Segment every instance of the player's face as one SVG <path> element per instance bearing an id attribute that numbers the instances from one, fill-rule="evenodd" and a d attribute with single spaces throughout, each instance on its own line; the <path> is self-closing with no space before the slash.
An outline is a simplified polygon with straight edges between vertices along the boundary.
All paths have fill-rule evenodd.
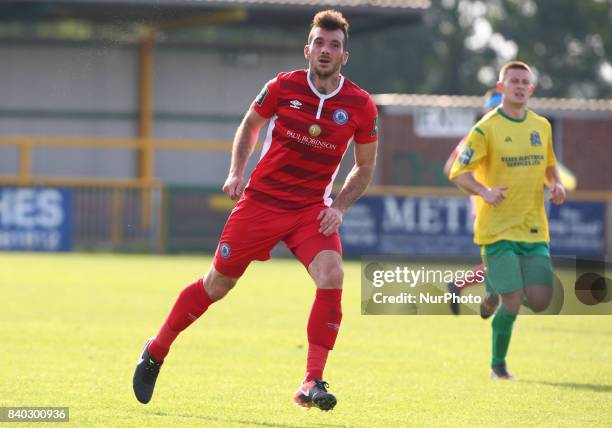
<path id="1" fill-rule="evenodd" d="M 531 74 L 529 71 L 522 69 L 508 69 L 503 81 L 497 83 L 497 89 L 503 94 L 504 102 L 508 102 L 515 105 L 522 106 L 526 104 L 535 88 L 531 79 Z"/>
<path id="2" fill-rule="evenodd" d="M 312 31 L 310 36 L 311 40 L 309 44 L 304 47 L 304 54 L 309 63 L 309 67 L 314 74 L 321 78 L 327 78 L 339 73 L 342 65 L 345 65 L 348 59 L 348 53 L 343 49 L 344 35 L 341 29 L 331 31 L 316 27 Z"/>

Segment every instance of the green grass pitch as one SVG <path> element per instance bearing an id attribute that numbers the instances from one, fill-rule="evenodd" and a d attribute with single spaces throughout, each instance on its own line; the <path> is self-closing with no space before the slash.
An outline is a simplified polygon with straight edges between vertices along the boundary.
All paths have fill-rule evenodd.
<path id="1" fill-rule="evenodd" d="M 347 262 L 342 326 L 335 350 L 331 354 L 325 376 L 339 402 L 334 412 L 304 411 L 291 404 L 293 394 L 303 375 L 306 346 L 305 324 L 315 290 L 302 267 L 292 259 L 253 264 L 235 289 L 178 338 L 161 372 L 152 402 L 143 406 L 134 399 L 130 380 L 144 340 L 155 333 L 181 288 L 209 268 L 209 257 L 59 254 L 0 254 L 0 406 L 70 406 L 70 426 L 128 426 L 307 427 L 311 426 L 360 427 L 612 427 L 612 316 L 576 316 L 518 317 L 509 357 L 509 366 L 520 382 L 492 382 L 488 377 L 490 324 L 476 317 L 426 316 L 360 316 L 359 263 Z"/>

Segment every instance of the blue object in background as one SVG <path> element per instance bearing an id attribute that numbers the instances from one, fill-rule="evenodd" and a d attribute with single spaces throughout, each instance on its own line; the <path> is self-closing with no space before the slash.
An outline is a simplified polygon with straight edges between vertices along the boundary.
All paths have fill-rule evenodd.
<path id="1" fill-rule="evenodd" d="M 69 251 L 71 247 L 72 192 L 68 189 L 46 188 L 0 188 L 0 250 L 5 251 Z"/>
<path id="2" fill-rule="evenodd" d="M 350 257 L 359 257 L 365 255 L 474 256 L 480 255 L 479 248 L 473 242 L 473 232 L 470 203 L 468 199 L 463 197 L 409 197 L 387 196 L 364 196 L 346 213 L 341 230 L 344 254 Z M 606 207 L 604 203 L 570 201 L 560 206 L 553 205 L 550 209 L 551 255 L 558 256 L 603 256 L 605 243 L 604 228 Z"/>
<path id="3" fill-rule="evenodd" d="M 350 257 L 358 257 L 364 255 L 427 255 L 436 256 L 479 255 L 479 250 L 473 243 L 471 210 L 468 198 L 460 197 L 409 197 L 387 196 L 367 196 L 360 199 L 345 215 L 341 231 L 343 246 L 343 253 Z"/>
<path id="4" fill-rule="evenodd" d="M 602 202 L 587 202 L 569 201 L 561 205 L 551 205 L 549 213 L 549 226 L 551 238 L 550 246 L 552 255 L 559 256 L 588 256 L 603 257 L 605 250 L 605 226 L 606 204 Z"/>

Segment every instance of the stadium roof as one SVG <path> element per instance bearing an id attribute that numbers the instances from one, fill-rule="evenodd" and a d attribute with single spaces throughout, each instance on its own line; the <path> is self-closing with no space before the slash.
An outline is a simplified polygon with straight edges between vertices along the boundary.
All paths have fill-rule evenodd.
<path id="1" fill-rule="evenodd" d="M 200 22 L 211 24 L 285 28 L 303 28 L 310 20 L 314 11 L 329 8 L 335 8 L 341 10 L 349 20 L 354 33 L 383 28 L 393 25 L 408 24 L 417 20 L 430 5 L 430 0 L 154 0 L 0 0 L 0 21 L 27 21 L 82 20 L 99 23 L 137 22 L 153 25 L 164 25 L 167 21 L 193 23 L 195 18 L 199 17 L 203 18 Z M 223 11 L 241 12 L 228 18 L 218 14 Z M 206 16 L 216 16 L 216 21 L 206 20 Z"/>
<path id="2" fill-rule="evenodd" d="M 401 94 L 379 94 L 373 95 L 374 101 L 380 106 L 417 107 L 463 108 L 481 108 L 483 100 L 481 96 L 461 96 L 439 95 Z M 565 112 L 579 112 L 594 113 L 599 112 L 612 113 L 612 100 L 606 99 L 582 99 L 560 98 L 539 98 L 535 97 L 530 100 L 529 104 L 531 108 L 538 110 Z"/>

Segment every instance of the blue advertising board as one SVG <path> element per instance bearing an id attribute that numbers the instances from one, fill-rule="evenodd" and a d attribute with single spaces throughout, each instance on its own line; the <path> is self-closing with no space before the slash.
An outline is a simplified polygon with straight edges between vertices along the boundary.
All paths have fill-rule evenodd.
<path id="1" fill-rule="evenodd" d="M 601 202 L 584 202 L 570 201 L 560 205 L 551 205 L 549 213 L 549 225 L 551 240 L 550 246 L 551 254 L 559 256 L 593 256 L 600 257 L 604 255 L 605 249 L 605 226 L 606 204 Z"/>
<path id="2" fill-rule="evenodd" d="M 442 198 L 424 197 L 401 197 L 389 196 L 367 196 L 362 198 L 349 210 L 344 219 L 341 231 L 344 253 L 350 256 L 381 254 L 414 255 L 452 255 L 464 254 L 478 255 L 478 250 L 472 242 L 472 222 L 469 199 L 461 197 L 446 197 Z"/>
<path id="3" fill-rule="evenodd" d="M 70 189 L 42 188 L 0 188 L 0 251 L 67 251 L 71 249 L 71 231 L 72 195 Z"/>
<path id="4" fill-rule="evenodd" d="M 345 215 L 341 231 L 344 253 L 348 256 L 357 257 L 363 255 L 401 255 L 454 256 L 479 255 L 479 249 L 473 242 L 473 227 L 469 199 L 464 197 L 401 197 L 389 195 L 385 196 L 367 196 L 360 199 Z M 571 201 L 561 206 L 553 206 L 550 211 L 551 251 L 552 255 L 601 256 L 604 252 L 605 204 L 601 203 Z"/>

